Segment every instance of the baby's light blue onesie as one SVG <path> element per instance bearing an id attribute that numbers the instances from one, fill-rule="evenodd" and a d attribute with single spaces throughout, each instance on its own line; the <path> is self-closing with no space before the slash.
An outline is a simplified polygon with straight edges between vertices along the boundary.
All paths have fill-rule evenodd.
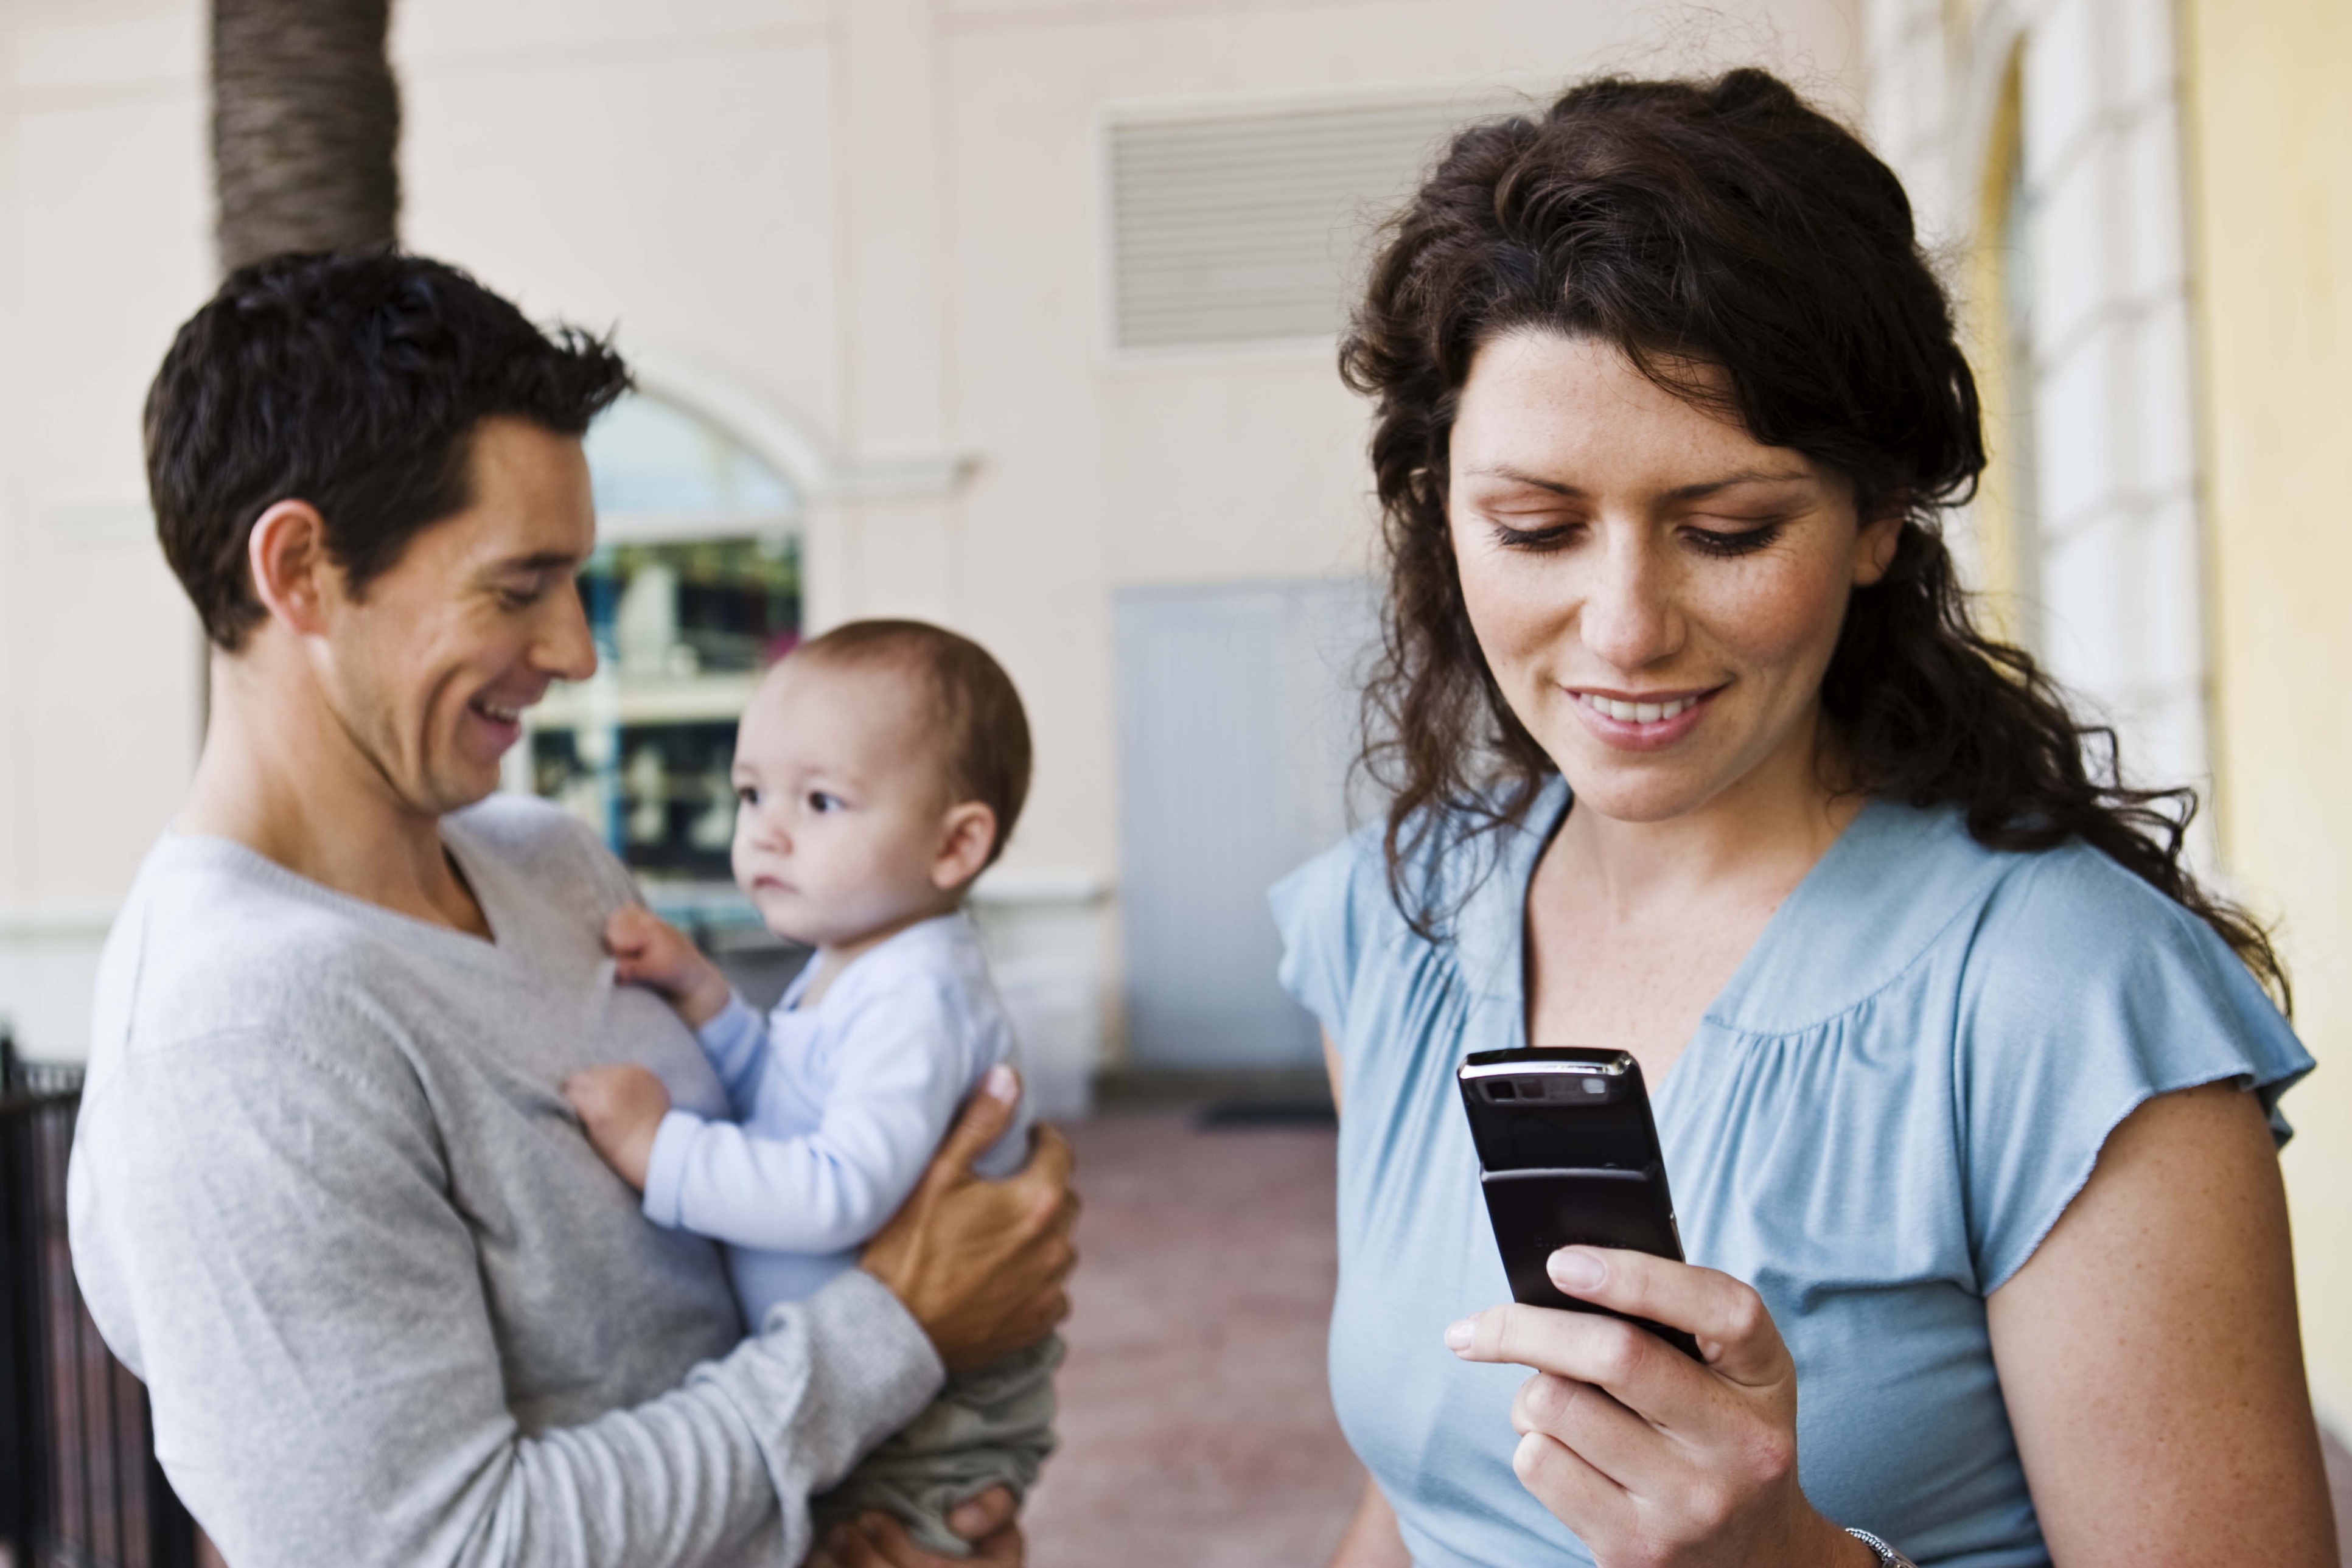
<path id="1" fill-rule="evenodd" d="M 799 1005 L 812 977 L 804 968 L 764 1022 L 738 995 L 698 1036 L 727 1093 L 734 1121 L 711 1120 L 675 1108 L 661 1122 L 649 1161 L 643 1211 L 656 1223 L 726 1242 L 733 1282 L 748 1322 L 756 1328 L 777 1304 L 803 1299 L 856 1264 L 858 1249 L 909 1197 L 964 1101 L 993 1065 L 1017 1062 L 1017 1048 L 971 924 L 959 912 L 910 925 L 847 964 L 813 1008 Z M 961 1556 L 967 1548 L 943 1526 L 947 1510 L 996 1483 L 1025 1494 L 1052 1445 L 1052 1372 L 1062 1355 L 1057 1340 L 958 1378 L 916 1422 L 876 1450 L 833 1492 L 815 1501 L 820 1522 L 878 1507 L 898 1515 L 928 1550 Z M 1031 1119 L 1024 1103 L 1013 1128 L 974 1166 L 980 1175 L 1001 1178 L 1024 1163 Z"/>

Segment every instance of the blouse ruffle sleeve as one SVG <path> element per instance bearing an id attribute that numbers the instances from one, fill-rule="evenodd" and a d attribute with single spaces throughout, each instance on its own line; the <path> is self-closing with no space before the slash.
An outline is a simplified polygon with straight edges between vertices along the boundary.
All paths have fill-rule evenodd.
<path id="1" fill-rule="evenodd" d="M 2277 1111 L 2278 1096 L 2314 1063 L 2265 992 L 2226 945 L 2201 920 L 2100 853 L 2079 844 L 2027 858 L 1983 908 L 1969 960 L 1953 1088 L 1962 1140 L 1969 1240 L 1981 1292 L 1990 1294 L 2022 1268 L 2090 1177 L 2108 1134 L 2139 1105 L 2161 1093 L 2228 1081 L 2256 1092 L 2280 1143 L 2291 1131 Z"/>
<path id="2" fill-rule="evenodd" d="M 1355 833 L 1286 876 L 1269 892 L 1269 903 L 1285 950 L 1276 976 L 1283 988 L 1315 1016 L 1328 1037 L 1337 1042 L 1345 1037 L 1349 1001 L 1368 939 L 1367 897 L 1388 898 L 1378 825 Z"/>

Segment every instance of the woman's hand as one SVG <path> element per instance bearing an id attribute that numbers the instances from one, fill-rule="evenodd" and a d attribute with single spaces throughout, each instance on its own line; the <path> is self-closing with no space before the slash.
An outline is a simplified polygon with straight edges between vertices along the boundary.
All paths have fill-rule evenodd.
<path id="1" fill-rule="evenodd" d="M 1564 1293 L 1692 1333 L 1707 1360 L 1704 1366 L 1634 1324 L 1596 1314 L 1506 1304 L 1449 1326 L 1445 1341 L 1465 1360 L 1534 1366 L 1514 1402 L 1513 1427 L 1522 1434 L 1513 1466 L 1523 1485 L 1585 1543 L 1604 1568 L 1869 1568 L 1876 1554 L 1820 1516 L 1804 1499 L 1798 1479 L 1795 1424 L 1797 1396 L 1794 1364 L 1758 1293 L 1727 1275 L 1630 1251 L 1572 1246 L 1552 1255 L 1549 1272 Z"/>
<path id="2" fill-rule="evenodd" d="M 916 1546 L 897 1521 L 878 1512 L 866 1513 L 852 1522 L 835 1526 L 806 1562 L 805 1568 L 968 1568 L 974 1563 L 1003 1568 L 1020 1568 L 1026 1555 L 1024 1539 L 1014 1521 L 1018 1507 L 1009 1490 L 1000 1485 L 959 1506 L 947 1518 L 950 1530 L 973 1545 L 973 1556 L 964 1559 L 945 1559 Z"/>

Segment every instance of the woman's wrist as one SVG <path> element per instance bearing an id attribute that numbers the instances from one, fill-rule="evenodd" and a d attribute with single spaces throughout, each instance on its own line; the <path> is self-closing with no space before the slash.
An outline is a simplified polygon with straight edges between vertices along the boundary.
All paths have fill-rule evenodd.
<path id="1" fill-rule="evenodd" d="M 1915 1564 L 1889 1543 L 1873 1533 L 1853 1527 L 1847 1527 L 1846 1533 L 1863 1543 L 1871 1551 L 1874 1561 L 1880 1568 L 1917 1568 Z"/>
<path id="2" fill-rule="evenodd" d="M 1807 1526 L 1801 1531 L 1794 1550 L 1784 1559 L 1790 1568 L 1880 1568 L 1882 1560 L 1877 1551 L 1850 1531 L 1806 1506 Z"/>

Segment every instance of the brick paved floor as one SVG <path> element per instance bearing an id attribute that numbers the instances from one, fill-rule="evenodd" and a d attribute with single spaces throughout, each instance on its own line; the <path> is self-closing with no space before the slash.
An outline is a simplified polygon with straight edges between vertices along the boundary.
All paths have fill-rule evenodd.
<path id="1" fill-rule="evenodd" d="M 1323 1350 L 1335 1270 L 1331 1202 L 1333 1134 L 1299 1128 L 1196 1131 L 1182 1113 L 1109 1114 L 1067 1129 L 1079 1156 L 1082 1266 L 1074 1281 L 1068 1362 L 1059 1379 L 1063 1450 L 1051 1460 L 1028 1511 L 1033 1568 L 1100 1568 L 1129 1563 L 1160 1568 L 1315 1568 L 1328 1557 L 1361 1487 L 1361 1473 L 1339 1434 L 1329 1408 Z M 2352 1454 L 2330 1442 L 2328 1460 L 2347 1568 L 2352 1568 Z"/>
<path id="2" fill-rule="evenodd" d="M 1063 1448 L 1049 1463 L 1028 1511 L 1033 1568 L 1102 1568 L 1127 1563 L 1162 1568 L 1298 1568 L 1322 1563 L 1339 1538 L 1363 1481 L 1331 1416 L 1323 1350 L 1336 1267 L 1332 1214 L 1333 1133 L 1292 1127 L 1196 1132 L 1181 1112 L 1108 1114 L 1068 1129 L 1078 1155 L 1082 1266 L 1074 1281 L 1068 1359 L 1058 1381 Z"/>

